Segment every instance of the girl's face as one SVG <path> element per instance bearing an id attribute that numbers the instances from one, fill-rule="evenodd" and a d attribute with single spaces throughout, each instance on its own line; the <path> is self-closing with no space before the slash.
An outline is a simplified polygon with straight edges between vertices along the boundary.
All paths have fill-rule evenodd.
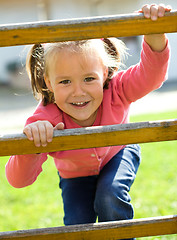
<path id="1" fill-rule="evenodd" d="M 74 122 L 83 127 L 90 126 L 94 123 L 95 119 L 96 119 L 97 111 L 103 99 L 103 90 L 104 82 L 106 81 L 108 73 L 107 69 L 102 63 L 96 52 L 85 54 L 67 51 L 68 50 L 64 49 L 55 55 L 54 60 L 54 64 L 50 63 L 48 77 L 45 77 L 46 84 L 50 91 L 54 92 L 55 101 L 58 107 L 72 118 Z"/>

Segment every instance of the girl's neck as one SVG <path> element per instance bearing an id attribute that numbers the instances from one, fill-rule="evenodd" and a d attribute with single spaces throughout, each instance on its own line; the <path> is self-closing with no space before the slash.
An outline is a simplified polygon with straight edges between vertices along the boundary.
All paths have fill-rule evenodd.
<path id="1" fill-rule="evenodd" d="M 67 114 L 65 115 L 69 116 L 70 121 L 68 122 L 70 122 L 69 125 L 71 126 L 66 126 L 67 129 L 67 127 L 69 128 L 73 128 L 73 127 L 75 128 L 84 127 L 99 126 L 101 121 L 101 106 L 100 106 L 95 113 L 95 117 L 93 121 L 91 122 L 89 119 L 87 122 L 87 120 L 82 123 L 84 124 L 82 124 L 78 121 L 77 120 L 72 118 L 68 115 Z"/>
<path id="2" fill-rule="evenodd" d="M 97 114 L 98 110 L 97 108 L 96 112 L 94 112 L 90 118 L 82 121 L 75 119 L 71 117 L 72 121 L 76 123 L 78 125 L 82 127 L 89 127 L 93 125 L 97 117 Z"/>

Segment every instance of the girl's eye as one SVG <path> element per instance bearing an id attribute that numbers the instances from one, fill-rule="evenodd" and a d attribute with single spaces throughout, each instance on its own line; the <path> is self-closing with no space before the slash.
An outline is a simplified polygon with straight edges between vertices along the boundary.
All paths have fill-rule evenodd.
<path id="1" fill-rule="evenodd" d="M 63 80 L 58 83 L 60 84 L 68 84 L 72 82 L 69 80 Z"/>
<path id="2" fill-rule="evenodd" d="M 90 82 L 94 80 L 96 78 L 92 77 L 88 77 L 83 80 L 86 82 Z"/>

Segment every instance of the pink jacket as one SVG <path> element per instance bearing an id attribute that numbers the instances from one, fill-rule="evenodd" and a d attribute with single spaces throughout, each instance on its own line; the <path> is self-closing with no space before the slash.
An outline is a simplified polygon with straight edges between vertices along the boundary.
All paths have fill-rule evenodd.
<path id="1" fill-rule="evenodd" d="M 118 72 L 116 76 L 111 81 L 108 89 L 104 90 L 104 94 L 103 101 L 98 111 L 97 117 L 93 126 L 104 125 L 109 125 L 127 123 L 129 120 L 129 109 L 131 103 L 144 96 L 155 89 L 160 87 L 166 78 L 169 55 L 169 49 L 168 44 L 164 51 L 160 53 L 152 51 L 145 41 L 143 42 L 143 46 L 141 54 L 141 60 L 139 64 L 131 67 L 127 70 Z M 10 184 L 15 187 L 23 187 L 31 184 L 35 181 L 42 170 L 42 165 L 47 159 L 47 155 L 53 156 L 56 167 L 63 178 L 71 178 L 83 176 L 97 175 L 106 163 L 119 151 L 125 146 L 113 146 L 111 147 L 105 147 L 88 149 L 64 151 L 50 153 L 46 153 L 26 155 L 11 156 L 6 166 L 6 175 Z M 50 104 L 44 107 L 41 102 L 32 116 L 28 118 L 26 124 L 34 122 L 38 120 L 49 120 L 54 126 L 59 122 L 64 122 L 66 129 L 75 128 L 79 128 L 80 126 L 73 122 L 70 117 L 59 109 L 55 104 Z"/>

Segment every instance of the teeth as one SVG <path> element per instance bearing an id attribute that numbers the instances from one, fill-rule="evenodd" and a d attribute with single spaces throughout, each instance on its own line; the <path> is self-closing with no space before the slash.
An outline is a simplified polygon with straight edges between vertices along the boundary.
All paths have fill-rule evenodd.
<path id="1" fill-rule="evenodd" d="M 89 102 L 76 102 L 71 104 L 74 104 L 72 105 L 80 106 L 85 104 Z"/>
<path id="2" fill-rule="evenodd" d="M 86 102 L 79 102 L 77 103 L 71 103 L 74 105 L 82 105 Z"/>

